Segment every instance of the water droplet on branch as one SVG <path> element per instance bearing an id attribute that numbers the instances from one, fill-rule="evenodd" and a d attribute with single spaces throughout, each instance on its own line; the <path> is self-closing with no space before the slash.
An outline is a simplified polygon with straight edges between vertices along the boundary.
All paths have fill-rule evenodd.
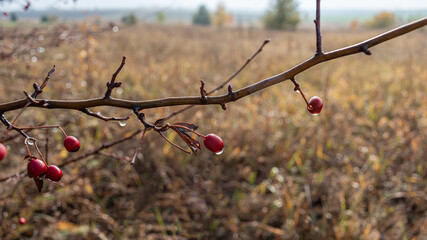
<path id="1" fill-rule="evenodd" d="M 126 126 L 127 122 L 127 120 L 123 121 L 119 121 L 119 125 L 122 127 Z"/>

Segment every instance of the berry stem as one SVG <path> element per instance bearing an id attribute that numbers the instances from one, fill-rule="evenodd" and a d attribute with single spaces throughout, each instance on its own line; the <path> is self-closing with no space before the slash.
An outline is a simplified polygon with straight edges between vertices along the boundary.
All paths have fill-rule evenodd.
<path id="1" fill-rule="evenodd" d="M 305 96 L 302 91 L 302 90 L 299 85 L 296 81 L 294 77 L 293 76 L 290 80 L 293 82 L 295 86 L 294 91 L 296 91 L 300 93 L 304 100 L 306 104 L 309 109 L 312 109 L 312 107 L 308 102 Z"/>
<path id="2" fill-rule="evenodd" d="M 195 134 L 200 137 L 206 138 L 206 136 L 195 131 L 194 130 L 184 126 L 180 125 L 173 125 L 167 124 L 168 127 L 172 127 L 181 128 L 189 131 Z"/>
<path id="3" fill-rule="evenodd" d="M 172 142 L 164 136 L 162 132 L 157 131 L 163 138 L 164 139 L 169 143 L 175 147 L 186 153 L 191 154 L 191 152 L 187 150 L 186 150 Z"/>
<path id="4" fill-rule="evenodd" d="M 67 136 L 67 135 L 63 128 L 59 125 L 48 125 L 44 126 L 40 126 L 30 127 L 25 127 L 19 128 L 20 130 L 37 129 L 46 129 L 55 128 L 59 128 L 66 138 Z"/>
<path id="5" fill-rule="evenodd" d="M 24 142 L 29 155 L 32 156 L 30 151 L 29 149 L 28 142 L 29 140 L 33 141 L 35 147 L 42 160 L 47 167 L 48 165 L 48 164 L 45 159 L 43 155 L 37 145 L 36 139 L 29 137 L 30 138 L 26 138 Z"/>
<path id="6" fill-rule="evenodd" d="M 144 128 L 144 129 L 141 137 L 136 150 L 132 159 L 130 163 L 132 166 L 135 163 L 136 157 L 138 153 L 142 147 L 143 140 L 147 129 L 147 127 Z"/>
<path id="7" fill-rule="evenodd" d="M 46 160 L 38 147 L 36 141 L 34 141 L 34 145 L 43 162 L 44 162 L 47 167 L 48 165 L 48 164 Z"/>
<path id="8" fill-rule="evenodd" d="M 30 138 L 26 138 L 24 142 L 25 145 L 29 156 L 32 156 L 28 145 L 28 139 Z"/>

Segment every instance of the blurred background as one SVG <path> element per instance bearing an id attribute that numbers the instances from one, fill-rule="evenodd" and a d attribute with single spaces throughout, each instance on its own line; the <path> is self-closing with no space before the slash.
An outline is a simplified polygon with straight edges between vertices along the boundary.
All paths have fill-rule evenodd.
<path id="1" fill-rule="evenodd" d="M 372 56 L 358 54 L 318 65 L 295 77 L 307 97 L 319 96 L 325 104 L 319 116 L 312 116 L 289 80 L 227 105 L 226 112 L 218 106 L 197 106 L 172 118 L 168 122 L 186 122 L 198 125 L 200 134 L 214 133 L 222 137 L 226 149 L 218 156 L 204 149 L 197 156 L 185 154 L 166 142 L 155 132 L 148 132 L 134 166 L 128 164 L 137 147 L 140 135 L 64 166 L 62 180 L 58 183 L 46 180 L 40 194 L 31 178 L 8 177 L 26 169 L 24 139 L 3 127 L 0 132 L 8 151 L 7 157 L 0 162 L 0 239 L 400 239 L 427 239 L 427 91 L 426 78 L 427 31 L 426 27 L 372 48 Z M 204 80 L 208 91 L 217 87 L 231 75 L 270 37 L 271 42 L 232 82 L 233 89 L 238 89 L 286 70 L 311 57 L 315 51 L 314 16 L 315 0 L 215 1 L 108 1 L 0 0 L 0 103 L 23 99 L 22 91 L 32 91 L 33 82 L 41 83 L 52 66 L 56 64 L 56 70 L 40 98 L 53 99 L 85 99 L 103 96 L 107 83 L 125 55 L 128 61 L 116 80 L 124 82 L 122 87 L 113 91 L 112 97 L 136 100 L 145 100 L 176 96 L 195 96 L 199 94 L 200 79 Z M 367 39 L 394 27 L 427 16 L 427 2 L 423 0 L 391 1 L 331 1 L 322 1 L 322 26 L 325 51 L 341 48 Z M 61 125 L 68 134 L 79 138 L 82 146 L 78 153 L 69 153 L 62 147 L 63 135 L 55 130 L 32 130 L 28 134 L 34 137 L 51 164 L 59 165 L 105 144 L 127 137 L 143 127 L 133 115 L 128 122 L 106 122 L 75 111 L 27 108 L 17 122 L 16 126 Z M 144 111 L 148 121 L 153 122 L 182 108 L 168 107 Z M 109 116 L 127 116 L 130 111 L 105 106 L 90 110 Z M 186 147 L 176 134 L 169 131 L 164 134 L 180 146 Z M 7 119 L 12 120 L 20 111 L 6 112 Z M 19 224 L 19 218 L 26 218 L 27 224 Z M 222 89 L 216 94 L 224 94 L 228 90 Z"/>

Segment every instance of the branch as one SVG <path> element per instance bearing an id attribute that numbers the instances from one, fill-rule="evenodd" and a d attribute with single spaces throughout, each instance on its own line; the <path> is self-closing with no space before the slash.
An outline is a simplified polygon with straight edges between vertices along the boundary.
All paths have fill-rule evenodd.
<path id="1" fill-rule="evenodd" d="M 219 104 L 224 104 L 247 96 L 271 86 L 287 80 L 308 69 L 323 62 L 324 62 L 350 55 L 363 52 L 372 47 L 397 37 L 403 35 L 427 25 L 427 18 L 423 18 L 379 35 L 359 43 L 343 48 L 325 53 L 321 55 L 316 55 L 309 59 L 288 70 L 274 76 L 265 79 L 243 88 L 230 94 L 211 97 L 207 97 L 206 103 L 200 102 L 200 96 L 180 97 L 174 97 L 142 101 L 135 101 L 111 98 L 99 98 L 80 100 L 45 100 L 45 108 L 54 109 L 72 109 L 81 111 L 87 108 L 102 106 L 109 106 L 128 109 L 137 109 L 141 110 L 145 109 L 184 105 Z M 0 104 L 0 113 L 2 113 L 22 108 L 29 102 L 27 98 L 16 101 Z M 41 107 L 43 106 L 31 103 L 29 107 Z"/>
<path id="2" fill-rule="evenodd" d="M 114 74 L 113 74 L 110 82 L 107 82 L 107 90 L 105 94 L 104 98 L 110 98 L 113 89 L 121 86 L 122 84 L 121 82 L 117 82 L 116 84 L 115 80 L 117 76 L 118 75 L 125 64 L 126 57 L 124 56 L 123 55 L 122 61 L 119 67 Z"/>
<path id="3" fill-rule="evenodd" d="M 41 86 L 40 86 L 36 83 L 33 84 L 34 90 L 35 90 L 31 97 L 35 99 L 40 94 L 41 94 L 44 88 L 47 84 L 50 78 L 51 74 L 53 74 L 55 71 L 55 64 L 50 71 L 48 73 L 46 77 Z"/>
<path id="4" fill-rule="evenodd" d="M 316 31 L 316 55 L 321 55 L 323 54 L 322 45 L 322 39 L 320 25 L 320 0 L 316 0 L 316 19 L 314 20 Z"/>

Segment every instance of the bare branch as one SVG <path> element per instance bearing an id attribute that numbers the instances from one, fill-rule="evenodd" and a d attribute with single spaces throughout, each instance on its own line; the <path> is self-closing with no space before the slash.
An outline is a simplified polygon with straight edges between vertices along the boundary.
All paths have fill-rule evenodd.
<path id="1" fill-rule="evenodd" d="M 0 120 L 9 130 L 9 128 L 16 131 L 20 134 L 27 139 L 28 138 L 30 137 L 25 133 L 25 132 L 18 128 L 14 126 L 5 118 L 4 114 L 0 114 Z"/>
<path id="2" fill-rule="evenodd" d="M 323 54 L 322 45 L 322 38 L 320 24 L 320 1 L 322 0 L 316 0 L 316 19 L 314 20 L 316 31 L 316 51 L 315 55 L 321 55 Z"/>
<path id="3" fill-rule="evenodd" d="M 322 55 L 317 55 L 284 72 L 260 81 L 234 92 L 234 101 L 252 94 L 261 90 L 289 79 L 306 70 L 320 63 L 358 53 L 363 52 L 372 47 L 427 25 L 427 18 L 423 18 L 374 37 L 365 41 L 340 49 L 325 53 Z M 224 104 L 233 101 L 231 94 L 227 94 L 213 97 L 207 97 L 207 103 L 202 103 L 199 96 L 185 97 L 173 97 L 160 99 L 141 101 L 137 101 L 109 98 L 100 98 L 80 100 L 46 100 L 47 108 L 54 109 L 71 109 L 83 111 L 86 108 L 101 106 L 109 106 L 128 109 L 137 109 L 141 110 L 145 109 L 184 105 L 219 104 Z M 0 104 L 0 113 L 19 109 L 25 106 L 29 100 L 22 99 L 17 101 Z M 32 103 L 28 106 L 35 107 L 42 107 Z"/>

